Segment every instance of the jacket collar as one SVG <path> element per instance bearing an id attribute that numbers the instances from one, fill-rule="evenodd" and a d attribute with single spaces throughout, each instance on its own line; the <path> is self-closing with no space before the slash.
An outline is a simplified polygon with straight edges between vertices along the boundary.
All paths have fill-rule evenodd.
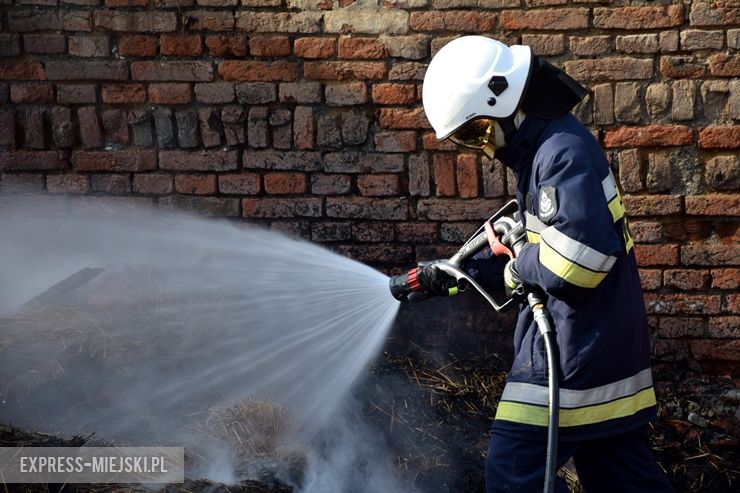
<path id="1" fill-rule="evenodd" d="M 503 147 L 496 150 L 496 158 L 501 161 L 504 165 L 512 169 L 516 174 L 520 173 L 531 164 L 535 152 L 538 146 L 539 137 L 551 121 L 527 115 L 519 128 L 514 134 L 510 141 Z"/>

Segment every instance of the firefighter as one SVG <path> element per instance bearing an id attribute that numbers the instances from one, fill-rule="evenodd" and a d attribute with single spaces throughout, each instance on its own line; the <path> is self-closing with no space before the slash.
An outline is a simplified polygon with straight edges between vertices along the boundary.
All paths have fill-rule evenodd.
<path id="1" fill-rule="evenodd" d="M 439 140 L 449 139 L 462 147 L 477 150 L 504 163 L 516 177 L 516 198 L 527 232 L 528 244 L 503 269 L 504 284 L 510 292 L 520 285 L 540 287 L 545 292 L 560 351 L 560 418 L 558 468 L 572 457 L 582 485 L 587 492 L 666 492 L 673 491 L 654 459 L 648 435 L 648 422 L 655 418 L 656 401 L 651 374 L 648 325 L 633 245 L 619 190 L 600 146 L 593 135 L 569 112 L 588 92 L 564 72 L 532 54 L 529 46 L 507 45 L 482 36 L 465 36 L 452 41 L 437 52 L 426 72 L 423 88 L 423 108 Z M 527 303 L 521 303 L 514 338 L 514 358 L 492 427 L 486 463 L 486 492 L 533 492 L 543 489 L 545 463 L 548 390 L 543 342 Z M 437 268 L 425 267 L 418 275 L 424 291 L 446 297 L 452 279 Z M 568 491 L 560 478 L 555 491 Z"/>

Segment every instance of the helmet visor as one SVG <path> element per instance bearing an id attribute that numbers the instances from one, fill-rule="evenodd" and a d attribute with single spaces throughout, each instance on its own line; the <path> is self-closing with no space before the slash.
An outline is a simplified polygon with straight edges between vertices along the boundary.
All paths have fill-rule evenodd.
<path id="1" fill-rule="evenodd" d="M 451 141 L 464 147 L 479 150 L 483 150 L 489 143 L 493 144 L 495 142 L 494 135 L 494 120 L 490 118 L 480 118 L 470 121 L 465 124 L 456 131 L 449 137 Z"/>

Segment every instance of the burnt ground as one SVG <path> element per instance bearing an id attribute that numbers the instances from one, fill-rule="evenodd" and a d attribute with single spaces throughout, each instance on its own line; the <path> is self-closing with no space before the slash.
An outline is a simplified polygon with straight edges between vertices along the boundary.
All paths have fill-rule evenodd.
<path id="1" fill-rule="evenodd" d="M 505 378 L 503 363 L 492 356 L 486 366 L 450 356 L 433 355 L 418 347 L 403 354 L 384 353 L 373 364 L 367 377 L 355 390 L 355 396 L 362 404 L 361 419 L 383 436 L 387 445 L 396 455 L 395 464 L 402 478 L 423 492 L 483 492 L 483 463 L 488 441 L 488 431 Z M 700 375 L 687 369 L 657 366 L 655 370 L 657 394 L 660 402 L 659 419 L 654 425 L 652 437 L 658 462 L 665 471 L 677 492 L 705 492 L 728 493 L 736 491 L 740 475 L 738 471 L 738 403 L 740 399 L 737 383 L 728 377 Z M 170 493 L 217 493 L 290 493 L 292 489 L 274 480 L 245 482 L 235 485 L 224 485 L 207 481 L 189 480 L 183 484 L 164 486 L 160 491 Z M 62 438 L 23 431 L 7 426 L 0 426 L 0 446 L 81 446 L 89 437 Z M 104 492 L 143 491 L 136 487 L 120 485 L 3 485 L 0 492 L 49 492 L 64 491 L 85 493 Z M 573 491 L 579 491 L 576 475 L 570 470 L 563 472 Z"/>

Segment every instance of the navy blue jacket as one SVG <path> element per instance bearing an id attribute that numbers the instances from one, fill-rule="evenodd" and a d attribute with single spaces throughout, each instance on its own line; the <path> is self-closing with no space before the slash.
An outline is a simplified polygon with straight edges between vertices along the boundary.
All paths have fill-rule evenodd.
<path id="1" fill-rule="evenodd" d="M 497 158 L 513 170 L 517 180 L 517 200 L 527 227 L 528 243 L 516 259 L 516 267 L 525 283 L 542 287 L 548 295 L 548 307 L 554 323 L 560 350 L 560 431 L 562 439 L 586 439 L 618 434 L 645 424 L 655 413 L 655 399 L 650 368 L 649 332 L 633 245 L 619 192 L 601 147 L 588 130 L 569 114 L 555 120 L 544 120 L 528 116 L 509 143 L 497 152 Z M 522 303 L 515 333 L 515 359 L 497 411 L 494 428 L 509 433 L 544 433 L 547 422 L 547 384 L 544 345 L 528 306 Z"/>

